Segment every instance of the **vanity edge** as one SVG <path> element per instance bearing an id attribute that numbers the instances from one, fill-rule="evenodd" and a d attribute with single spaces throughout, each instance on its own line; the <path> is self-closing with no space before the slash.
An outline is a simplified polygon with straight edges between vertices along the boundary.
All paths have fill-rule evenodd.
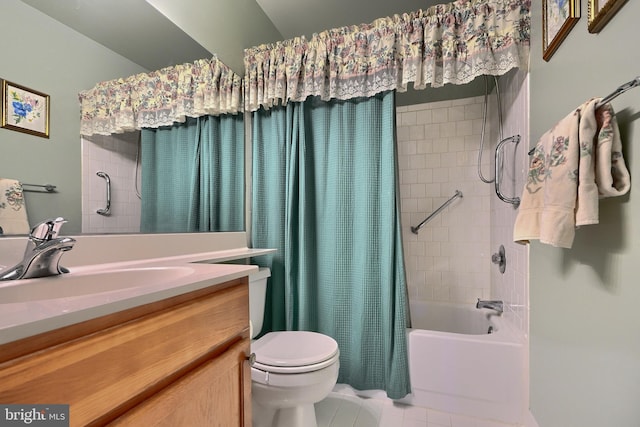
<path id="1" fill-rule="evenodd" d="M 75 271 L 97 268 L 96 272 L 107 271 L 111 268 L 122 267 L 132 267 L 175 266 L 186 265 L 196 270 L 195 274 L 177 280 L 173 283 L 166 283 L 159 287 L 148 286 L 134 289 L 130 292 L 124 292 L 116 297 L 107 293 L 98 293 L 93 295 L 26 302 L 6 304 L 0 302 L 3 312 L 0 316 L 0 348 L 5 344 L 116 313 L 208 288 L 213 289 L 230 281 L 245 278 L 248 282 L 248 275 L 259 270 L 257 266 L 251 265 L 216 264 L 199 264 L 183 260 L 169 261 L 165 259 L 133 263 L 115 263 L 102 266 L 89 266 L 72 269 L 70 275 Z M 47 278 L 28 280 L 47 280 Z M 14 286 L 20 286 L 19 282 Z"/>

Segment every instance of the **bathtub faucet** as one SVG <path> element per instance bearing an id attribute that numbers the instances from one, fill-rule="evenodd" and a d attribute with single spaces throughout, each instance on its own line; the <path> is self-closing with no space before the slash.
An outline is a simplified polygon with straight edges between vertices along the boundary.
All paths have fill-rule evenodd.
<path id="1" fill-rule="evenodd" d="M 477 309 L 486 308 L 491 309 L 501 314 L 503 313 L 503 308 L 504 304 L 503 301 L 499 300 L 482 300 L 478 298 L 478 300 L 476 306 Z"/>

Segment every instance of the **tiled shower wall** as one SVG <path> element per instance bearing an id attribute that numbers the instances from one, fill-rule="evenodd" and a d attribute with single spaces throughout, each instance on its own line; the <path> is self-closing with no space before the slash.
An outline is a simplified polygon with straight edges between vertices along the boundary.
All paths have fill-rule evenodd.
<path id="1" fill-rule="evenodd" d="M 130 132 L 105 136 L 96 135 L 82 138 L 82 194 L 82 225 L 83 233 L 119 233 L 140 232 L 141 203 L 136 193 L 135 187 L 136 177 L 136 157 L 139 132 Z M 110 176 L 111 184 L 111 214 L 107 216 L 98 215 L 96 211 L 106 206 L 106 184 L 104 179 L 95 175 L 99 171 L 105 172 Z"/>
<path id="2" fill-rule="evenodd" d="M 482 130 L 484 96 L 464 99 L 397 107 L 397 130 L 399 157 L 401 212 L 405 258 L 410 299 L 464 303 L 474 302 L 478 298 L 490 298 L 490 186 L 479 179 L 477 173 L 478 155 Z M 424 226 L 416 236 L 409 228 L 418 224 L 451 197 L 458 189 L 464 194 Z M 485 149 L 482 160 L 483 175 L 490 175 L 490 129 L 487 128 Z"/>
<path id="3" fill-rule="evenodd" d="M 492 267 L 490 278 L 492 298 L 500 299 L 505 302 L 505 315 L 526 334 L 528 334 L 529 293 L 528 284 L 528 245 L 517 244 L 513 242 L 513 229 L 517 213 L 517 209 L 493 196 L 491 200 L 491 250 L 496 253 L 500 245 L 504 245 L 507 259 L 505 273 L 501 274 L 497 268 Z M 528 74 L 523 71 L 512 71 L 499 79 L 503 119 L 503 134 L 505 138 L 514 135 L 521 135 L 521 142 L 516 146 L 510 143 L 505 146 L 505 157 L 502 190 L 508 197 L 521 197 L 525 178 L 528 171 L 528 150 L 533 143 L 529 141 L 529 103 Z M 492 115 L 492 141 L 499 141 L 497 120 L 495 115 Z M 492 103 L 491 111 L 496 111 L 495 102 Z"/>
<path id="4" fill-rule="evenodd" d="M 410 299 L 473 304 L 477 298 L 503 299 L 505 303 L 505 315 L 526 334 L 528 330 L 528 247 L 511 242 L 517 209 L 499 200 L 494 191 L 494 185 L 483 183 L 478 176 L 478 156 L 481 138 L 484 96 L 456 100 L 398 107 L 397 114 L 401 207 L 405 259 Z M 507 197 L 520 196 L 528 167 L 528 79 L 526 71 L 513 71 L 499 78 L 504 138 L 518 133 L 522 138 L 518 145 L 505 145 L 505 168 L 502 177 L 502 191 Z M 494 178 L 494 150 L 500 139 L 495 88 L 489 98 L 488 117 L 481 167 L 484 178 Z M 456 200 L 421 229 L 417 236 L 409 228 L 418 224 L 454 194 L 458 188 L 464 197 Z M 501 244 L 506 248 L 507 267 L 503 275 L 491 261 L 491 255 L 496 252 Z"/>

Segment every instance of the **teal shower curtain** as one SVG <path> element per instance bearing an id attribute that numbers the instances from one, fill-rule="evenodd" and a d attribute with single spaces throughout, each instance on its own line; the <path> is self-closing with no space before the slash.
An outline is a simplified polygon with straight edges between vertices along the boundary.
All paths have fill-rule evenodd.
<path id="1" fill-rule="evenodd" d="M 336 339 L 341 353 L 339 382 L 349 384 L 358 389 L 383 389 L 390 398 L 401 398 L 410 392 L 406 338 L 406 283 L 403 259 L 397 190 L 394 92 L 387 92 L 370 98 L 325 102 L 315 98 L 266 111 L 261 109 L 253 115 L 253 177 L 252 242 L 255 247 L 276 247 L 279 252 L 255 260 L 273 270 L 268 290 L 264 330 L 309 330 L 324 333 Z"/>
<path id="2" fill-rule="evenodd" d="M 141 232 L 244 231 L 244 127 L 242 114 L 188 118 L 186 122 L 156 129 L 143 129 L 141 135 L 142 185 Z"/>

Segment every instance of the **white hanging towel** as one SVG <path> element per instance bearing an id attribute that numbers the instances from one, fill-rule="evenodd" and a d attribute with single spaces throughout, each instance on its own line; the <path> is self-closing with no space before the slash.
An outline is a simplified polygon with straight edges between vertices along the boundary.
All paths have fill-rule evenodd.
<path id="1" fill-rule="evenodd" d="M 4 235 L 15 234 L 28 234 L 30 229 L 28 223 L 26 206 L 23 195 L 23 189 L 21 184 L 18 180 L 10 179 L 0 178 L 0 227 Z"/>
<path id="2" fill-rule="evenodd" d="M 559 122 L 542 136 L 535 147 L 514 228 L 514 241 L 522 244 L 536 238 L 542 243 L 564 248 L 571 248 L 575 234 L 575 228 L 582 225 L 597 224 L 599 220 L 598 202 L 599 198 L 624 195 L 630 190 L 630 177 L 622 155 L 622 145 L 615 115 L 610 104 L 597 107 L 600 99 L 592 99 L 583 104 Z"/>

